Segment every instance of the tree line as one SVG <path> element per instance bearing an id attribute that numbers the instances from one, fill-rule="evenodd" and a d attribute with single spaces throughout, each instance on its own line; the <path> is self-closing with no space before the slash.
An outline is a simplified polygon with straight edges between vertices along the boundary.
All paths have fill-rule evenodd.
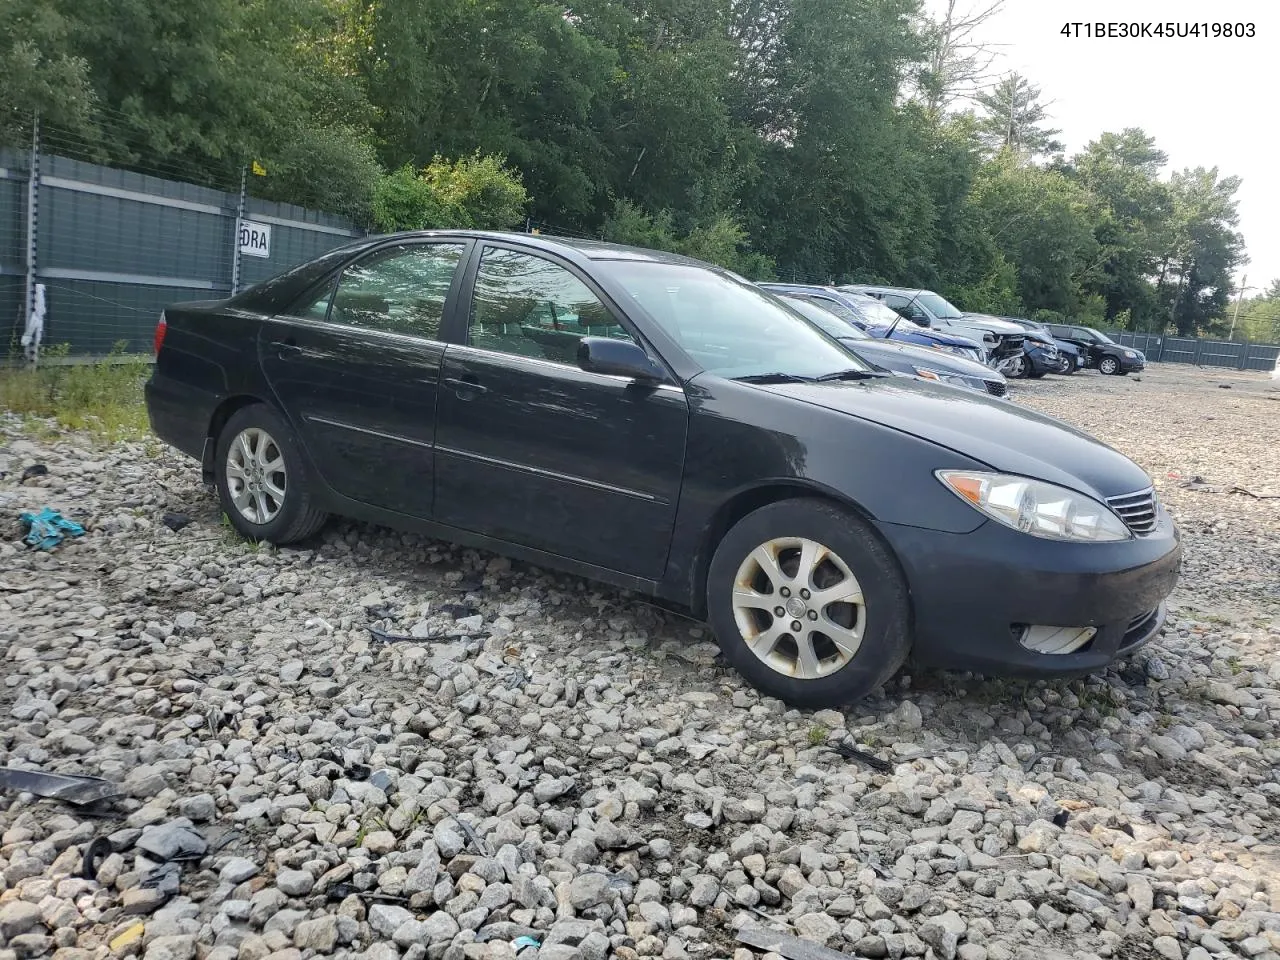
<path id="1" fill-rule="evenodd" d="M 918 0 L 239 0 L 174 3 L 169 0 L 7 0 L 0 12 L 0 136 L 15 143 L 37 112 L 53 146 L 102 162 L 230 184 L 252 159 L 267 171 L 250 184 L 256 195 L 340 213 L 374 229 L 542 224 L 546 230 L 664 247 L 709 259 L 756 279 L 888 283 L 937 289 L 966 309 L 1187 334 L 1225 330 L 1234 306 L 1231 276 L 1244 257 L 1235 199 L 1239 180 L 1210 169 L 1167 170 L 1167 157 L 1141 129 L 1102 132 L 1078 154 L 1065 154 L 1039 90 L 1023 76 L 989 76 L 990 58 L 968 38 L 982 11 L 966 20 L 952 0 L 941 20 L 925 19 Z"/>

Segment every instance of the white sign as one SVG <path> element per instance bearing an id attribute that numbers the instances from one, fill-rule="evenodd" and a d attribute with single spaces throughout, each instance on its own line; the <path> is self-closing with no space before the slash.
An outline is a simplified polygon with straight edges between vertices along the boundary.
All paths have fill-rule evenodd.
<path id="1" fill-rule="evenodd" d="M 244 255 L 266 258 L 270 256 L 270 225 L 246 220 L 241 220 L 239 224 L 239 252 Z"/>

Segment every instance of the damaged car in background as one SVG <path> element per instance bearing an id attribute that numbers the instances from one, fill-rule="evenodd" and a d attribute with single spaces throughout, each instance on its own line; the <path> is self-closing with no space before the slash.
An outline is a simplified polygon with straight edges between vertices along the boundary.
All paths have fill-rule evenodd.
<path id="1" fill-rule="evenodd" d="M 1001 397 L 1007 394 L 1007 380 L 1001 373 L 982 363 L 918 346 L 871 337 L 852 322 L 840 316 L 837 305 L 794 292 L 780 292 L 778 296 L 822 330 L 867 362 L 898 374 L 979 391 Z"/>
<path id="2" fill-rule="evenodd" d="M 161 316 L 145 402 L 154 434 L 194 459 L 236 531 L 275 544 L 306 541 L 334 514 L 424 533 L 625 587 L 708 621 L 727 661 L 760 690 L 800 707 L 847 704 L 880 686 L 908 661 L 1003 674 L 1062 676 L 1095 671 L 1139 648 L 1159 632 L 1180 565 L 1180 536 L 1143 470 L 1116 450 L 1054 419 L 978 392 L 879 372 L 763 290 L 718 267 L 657 251 L 518 234 L 436 230 L 360 239 L 226 300 L 172 305 Z"/>

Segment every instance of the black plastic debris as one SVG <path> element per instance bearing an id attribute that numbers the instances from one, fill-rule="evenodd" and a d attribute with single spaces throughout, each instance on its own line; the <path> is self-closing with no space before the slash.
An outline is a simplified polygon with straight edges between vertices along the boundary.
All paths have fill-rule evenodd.
<path id="1" fill-rule="evenodd" d="M 46 465 L 42 463 L 36 463 L 24 469 L 21 475 L 20 483 L 24 483 L 29 479 L 36 477 L 48 475 L 49 471 Z"/>
<path id="2" fill-rule="evenodd" d="M 0 767 L 0 788 L 16 792 L 28 792 L 44 798 L 55 799 L 77 805 L 91 805 L 124 793 L 118 784 L 101 778 L 78 775 L 58 774 L 5 767 Z"/>
<path id="3" fill-rule="evenodd" d="M 365 900 L 387 903 L 406 904 L 410 901 L 407 898 L 371 890 L 360 890 L 350 883 L 344 882 L 332 884 L 325 893 L 330 901 L 342 901 L 353 894 Z"/>
<path id="4" fill-rule="evenodd" d="M 848 960 L 849 955 L 791 935 L 773 931 L 755 924 L 744 924 L 738 931 L 736 939 L 753 947 L 778 954 L 789 960 Z"/>
<path id="5" fill-rule="evenodd" d="M 450 602 L 441 604 L 437 609 L 437 612 L 452 616 L 455 620 L 462 619 L 466 617 L 472 616 L 479 612 L 475 606 L 467 603 L 459 603 Z"/>
<path id="6" fill-rule="evenodd" d="M 374 626 L 367 626 L 366 628 L 375 640 L 385 643 L 401 642 L 416 643 L 425 643 L 469 639 L 485 639 L 490 635 L 486 632 L 470 633 L 453 632 L 447 633 L 432 633 L 422 637 L 418 637 L 402 634 L 395 634 Z"/>
<path id="7" fill-rule="evenodd" d="M 875 770 L 882 772 L 891 772 L 892 764 L 857 748 L 846 741 L 829 748 L 843 758 L 859 762 Z"/>
<path id="8" fill-rule="evenodd" d="M 1065 828 L 1068 822 L 1071 812 L 1065 809 L 1060 809 L 1052 818 L 1052 823 L 1059 828 Z"/>
<path id="9" fill-rule="evenodd" d="M 180 823 L 168 823 L 145 827 L 134 845 L 153 859 L 164 862 L 173 861 L 198 860 L 204 856 L 208 848 L 207 842 L 200 834 L 190 827 Z"/>
<path id="10" fill-rule="evenodd" d="M 83 853 L 81 867 L 81 877 L 88 880 L 95 880 L 102 861 L 114 851 L 110 842 L 106 837 L 96 837 L 88 846 Z"/>
<path id="11" fill-rule="evenodd" d="M 192 522 L 191 518 L 185 514 L 173 512 L 166 512 L 162 518 L 162 523 L 167 527 L 175 532 L 179 531 L 188 525 Z"/>

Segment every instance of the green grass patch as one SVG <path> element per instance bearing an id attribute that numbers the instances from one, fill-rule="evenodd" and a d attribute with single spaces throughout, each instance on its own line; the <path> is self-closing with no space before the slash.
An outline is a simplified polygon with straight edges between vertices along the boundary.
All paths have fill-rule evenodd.
<path id="1" fill-rule="evenodd" d="M 121 343 L 105 359 L 87 363 L 67 363 L 69 352 L 66 345 L 45 349 L 38 365 L 0 368 L 0 408 L 33 420 L 51 421 L 63 430 L 84 430 L 108 441 L 139 438 L 150 431 L 143 396 L 143 385 L 149 374 L 151 365 L 146 359 L 125 354 Z M 46 427 L 36 429 L 41 435 L 49 432 Z"/>

